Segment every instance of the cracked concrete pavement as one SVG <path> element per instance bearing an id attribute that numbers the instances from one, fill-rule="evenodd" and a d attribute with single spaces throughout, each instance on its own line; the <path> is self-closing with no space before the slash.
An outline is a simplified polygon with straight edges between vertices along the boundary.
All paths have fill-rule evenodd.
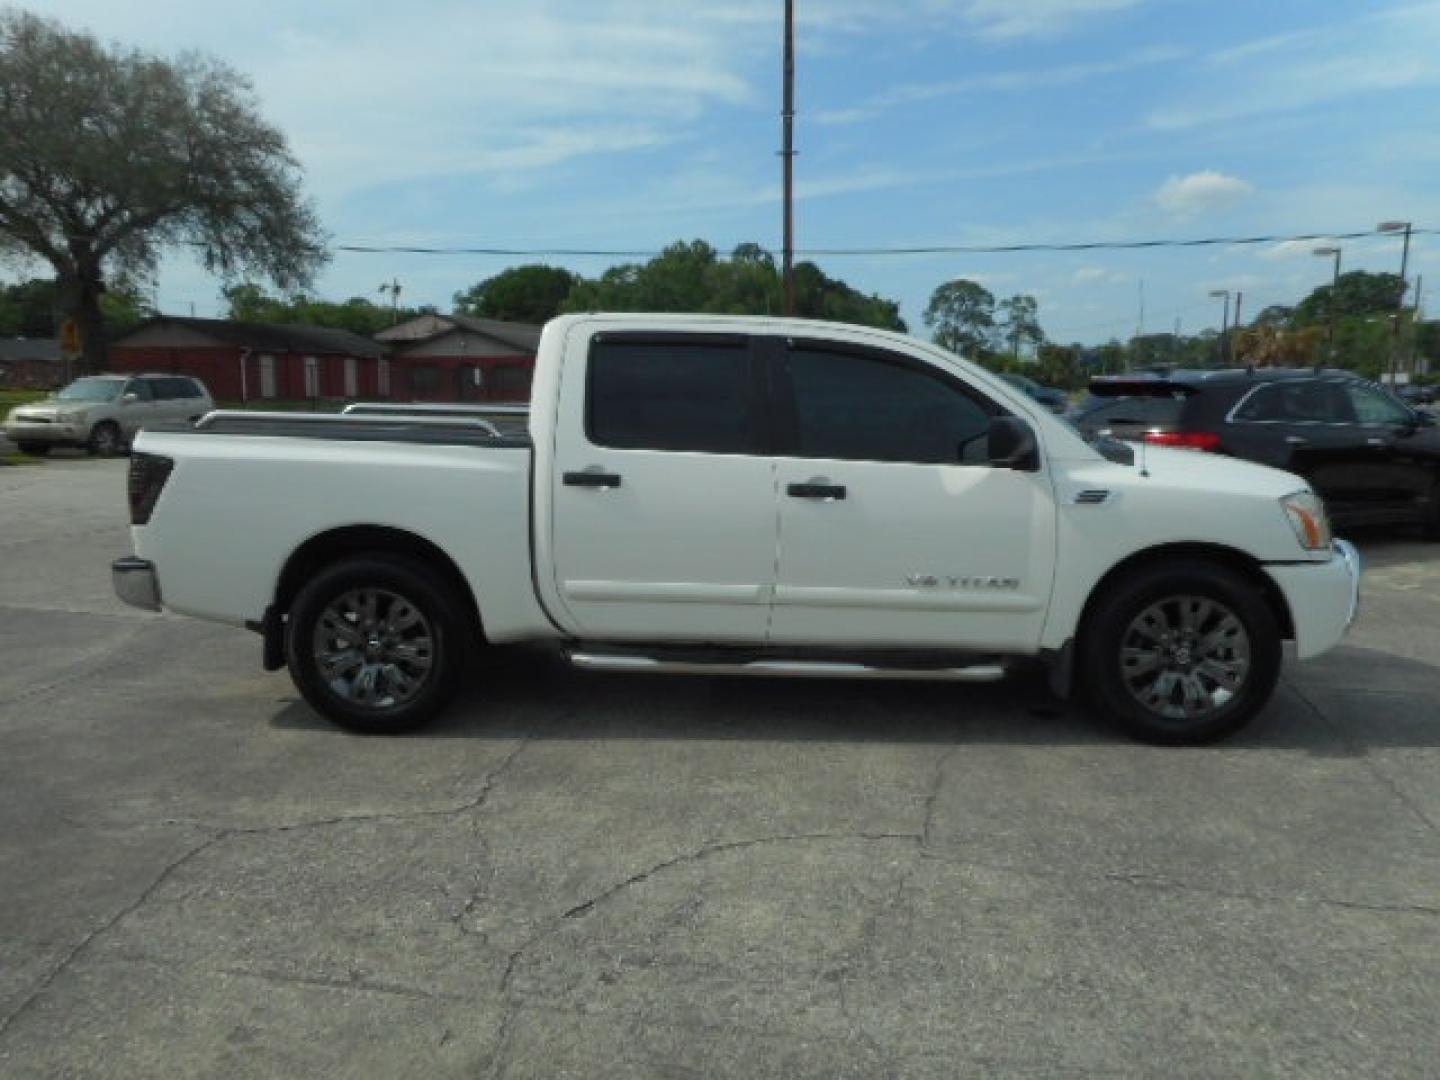
<path id="1" fill-rule="evenodd" d="M 1216 749 L 1164 750 L 1130 744 L 1073 713 L 1039 707 L 1032 688 L 601 676 L 570 671 L 542 652 L 509 650 L 476 674 L 460 705 L 428 732 L 403 739 L 355 739 L 314 718 L 283 676 L 260 672 L 258 639 L 242 631 L 126 610 L 109 595 L 108 560 L 125 551 L 123 464 L 60 456 L 43 467 L 0 469 L 0 1002 L 0 1074 L 8 1076 L 935 1077 L 970 1074 L 1433 1075 L 1440 1038 L 1440 549 L 1406 539 L 1363 538 L 1368 564 L 1363 619 L 1340 652 L 1288 670 L 1276 701 L 1250 732 Z"/>

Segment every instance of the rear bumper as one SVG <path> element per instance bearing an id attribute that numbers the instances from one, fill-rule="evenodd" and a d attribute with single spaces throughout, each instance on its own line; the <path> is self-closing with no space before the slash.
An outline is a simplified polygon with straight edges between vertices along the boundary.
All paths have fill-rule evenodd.
<path id="1" fill-rule="evenodd" d="M 161 611 L 161 595 L 154 563 L 132 556 L 117 559 L 112 565 L 112 583 L 117 596 L 129 605 L 151 611 Z"/>
<path id="2" fill-rule="evenodd" d="M 1358 613 L 1360 581 L 1362 570 L 1360 553 L 1347 541 L 1337 539 L 1330 559 L 1322 562 L 1265 566 L 1266 571 L 1282 591 L 1290 610 L 1295 629 L 1297 656 L 1301 659 L 1317 656 L 1340 644 Z"/>

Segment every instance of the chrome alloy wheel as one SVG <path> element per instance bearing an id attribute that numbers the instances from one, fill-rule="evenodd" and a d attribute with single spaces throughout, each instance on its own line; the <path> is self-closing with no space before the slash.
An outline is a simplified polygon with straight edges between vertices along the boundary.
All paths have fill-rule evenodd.
<path id="1" fill-rule="evenodd" d="M 371 709 L 391 708 L 409 702 L 423 687 L 431 674 L 435 659 L 434 635 L 429 621 L 415 605 L 401 595 L 385 589 L 363 588 L 344 592 L 327 605 L 316 622 L 312 638 L 313 653 L 321 678 L 335 695 L 352 704 Z"/>
<path id="2" fill-rule="evenodd" d="M 1121 676 L 1128 692 L 1150 711 L 1169 720 L 1194 721 L 1208 718 L 1229 703 L 1243 688 L 1251 667 L 1251 641 L 1244 625 L 1232 610 L 1216 600 L 1195 596 L 1172 596 L 1146 607 L 1130 623 L 1121 639 Z"/>

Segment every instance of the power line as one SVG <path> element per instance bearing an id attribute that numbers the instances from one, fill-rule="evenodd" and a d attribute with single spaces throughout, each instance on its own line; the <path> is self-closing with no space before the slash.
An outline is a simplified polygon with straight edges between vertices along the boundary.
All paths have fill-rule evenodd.
<path id="1" fill-rule="evenodd" d="M 1329 240 L 1354 240 L 1383 235 L 1374 229 L 1351 232 L 1323 232 L 1233 237 L 1178 238 L 1072 242 L 1036 242 L 996 245 L 947 245 L 900 247 L 848 247 L 795 249 L 795 254 L 806 256 L 892 256 L 1078 252 L 1104 250 L 1140 250 L 1166 248 L 1195 248 L 1213 246 L 1236 246 Z M 575 257 L 643 258 L 661 255 L 661 249 L 599 249 L 564 247 L 529 248 L 509 247 L 461 247 L 346 243 L 331 246 L 337 252 L 372 254 L 408 254 L 446 256 Z M 1414 228 L 1411 235 L 1437 235 L 1440 229 Z"/>

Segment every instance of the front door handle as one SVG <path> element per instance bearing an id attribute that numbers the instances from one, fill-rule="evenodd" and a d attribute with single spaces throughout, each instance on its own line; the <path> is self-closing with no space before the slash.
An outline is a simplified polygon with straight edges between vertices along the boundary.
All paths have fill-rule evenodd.
<path id="1" fill-rule="evenodd" d="M 565 472 L 562 477 L 564 485 L 595 489 L 615 489 L 621 486 L 622 479 L 620 475 L 596 470 Z"/>
<path id="2" fill-rule="evenodd" d="M 1374 447 L 1382 447 L 1386 445 L 1386 439 L 1375 437 L 1371 437 L 1366 440 L 1368 445 Z"/>
<path id="3" fill-rule="evenodd" d="M 846 498 L 846 489 L 844 485 L 832 484 L 819 477 L 810 481 L 799 483 L 792 483 L 787 486 L 787 493 L 790 497 L 797 498 L 825 500 L 842 500 Z"/>
<path id="4" fill-rule="evenodd" d="M 1307 444 L 1308 440 L 1300 436 L 1293 435 L 1285 437 L 1285 441 L 1288 445 L 1295 446 L 1301 446 Z"/>

